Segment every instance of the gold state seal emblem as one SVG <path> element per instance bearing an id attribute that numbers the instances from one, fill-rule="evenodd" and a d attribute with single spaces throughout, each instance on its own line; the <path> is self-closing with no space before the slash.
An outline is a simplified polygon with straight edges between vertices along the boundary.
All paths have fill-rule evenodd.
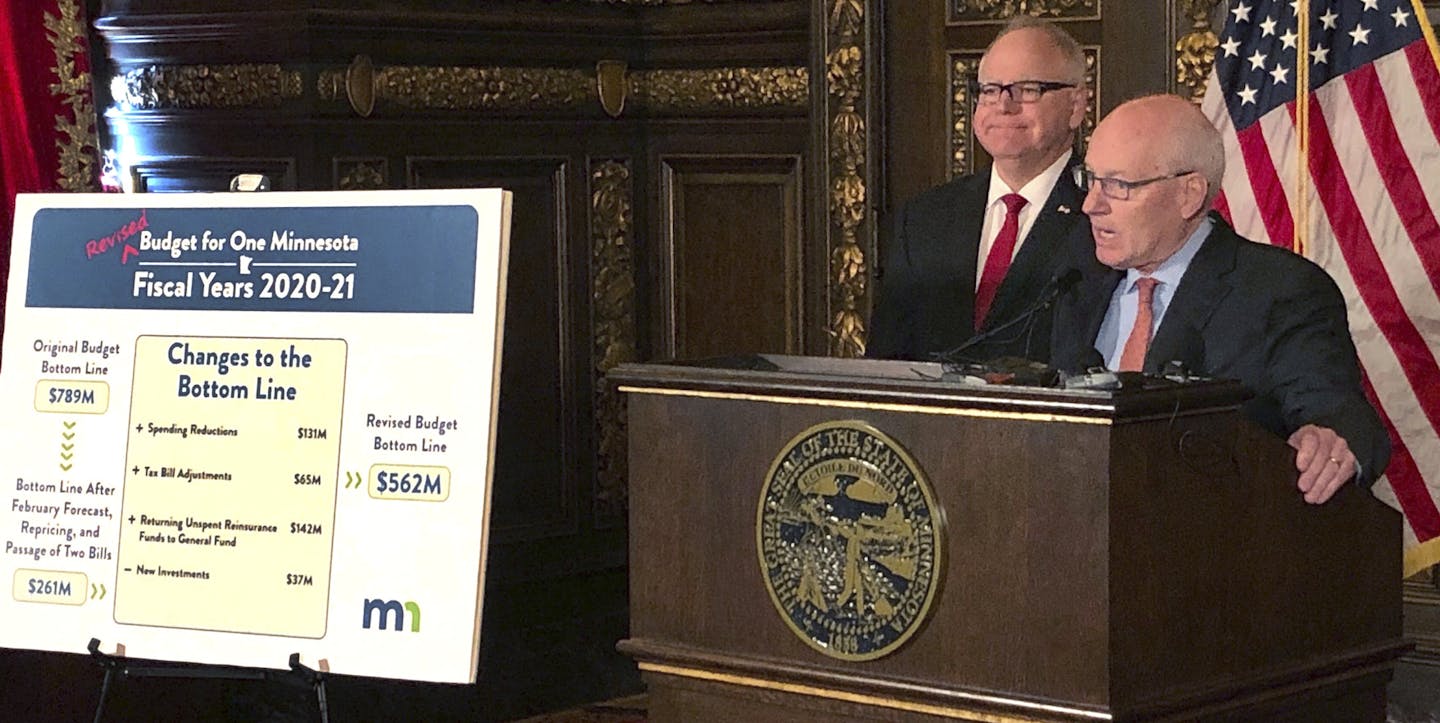
<path id="1" fill-rule="evenodd" d="M 876 428 L 857 420 L 825 423 L 805 430 L 790 441 L 771 464 L 759 502 L 757 532 L 759 560 L 770 597 L 791 629 L 810 646 L 829 656 L 849 660 L 871 660 L 891 653 L 913 635 L 926 617 L 940 583 L 943 516 L 918 466 L 904 449 Z"/>

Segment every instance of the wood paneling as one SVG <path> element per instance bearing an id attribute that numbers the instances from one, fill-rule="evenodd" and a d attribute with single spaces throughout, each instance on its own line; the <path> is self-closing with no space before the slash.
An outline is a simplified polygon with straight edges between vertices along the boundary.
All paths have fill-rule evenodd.
<path id="1" fill-rule="evenodd" d="M 697 358 L 749 352 L 795 353 L 803 347 L 800 273 L 802 263 L 801 234 L 800 163 L 798 157 L 672 157 L 661 158 L 662 251 L 664 312 L 669 333 L 665 343 L 666 357 Z"/>
<path id="2" fill-rule="evenodd" d="M 566 158 L 455 158 L 411 157 L 406 160 L 407 185 L 412 188 L 503 187 L 513 192 L 511 238 L 495 468 L 504 472 L 504 484 L 496 485 L 492 494 L 492 538 L 497 544 L 578 533 L 578 419 L 576 401 L 588 386 L 573 367 L 571 320 L 576 313 L 568 260 L 572 252 L 567 224 Z"/>
<path id="3" fill-rule="evenodd" d="M 174 156 L 134 165 L 129 168 L 134 191 L 140 192 L 217 192 L 228 191 L 232 177 L 242 173 L 258 173 L 268 175 L 273 191 L 296 190 L 295 158 L 242 158 L 182 157 Z"/>

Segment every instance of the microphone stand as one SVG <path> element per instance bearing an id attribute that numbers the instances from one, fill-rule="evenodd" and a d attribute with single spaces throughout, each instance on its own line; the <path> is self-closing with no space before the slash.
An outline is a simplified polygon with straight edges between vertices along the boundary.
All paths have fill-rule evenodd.
<path id="1" fill-rule="evenodd" d="M 1020 333 L 1025 333 L 1030 330 L 1037 315 L 1051 306 L 1060 295 L 1070 290 L 1081 279 L 1081 273 L 1076 269 L 1070 268 L 1056 273 L 1046 285 L 1046 292 L 1039 296 L 1034 303 L 1018 316 L 972 337 L 954 348 L 933 354 L 932 360 L 947 364 L 959 364 L 966 360 L 958 355 L 995 338 L 1001 333 L 1009 330 L 1020 324 L 1026 324 Z M 1009 341 L 1020 338 L 1018 334 L 1007 339 Z"/>

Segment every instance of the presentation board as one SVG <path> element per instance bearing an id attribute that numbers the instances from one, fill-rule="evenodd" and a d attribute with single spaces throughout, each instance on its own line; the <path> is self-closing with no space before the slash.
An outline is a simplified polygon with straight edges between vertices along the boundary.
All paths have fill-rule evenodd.
<path id="1" fill-rule="evenodd" d="M 0 565 L 12 593 L 0 596 L 0 646 L 84 653 L 90 639 L 125 657 L 283 669 L 294 652 L 310 668 L 336 673 L 446 682 L 473 682 L 476 674 L 501 354 L 510 194 L 498 189 L 479 190 L 141 195 L 26 195 L 18 196 L 0 371 L 0 546 Z"/>

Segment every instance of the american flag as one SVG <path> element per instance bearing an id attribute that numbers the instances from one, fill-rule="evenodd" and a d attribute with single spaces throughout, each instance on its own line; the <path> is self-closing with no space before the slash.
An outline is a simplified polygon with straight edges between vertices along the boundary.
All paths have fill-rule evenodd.
<path id="1" fill-rule="evenodd" d="M 1217 207 L 1242 234 L 1254 240 L 1295 248 L 1330 272 L 1347 298 L 1349 321 L 1370 396 L 1391 437 L 1394 451 L 1384 478 L 1375 484 L 1375 495 L 1400 510 L 1405 517 L 1405 572 L 1407 576 L 1440 562 L 1440 326 L 1440 51 L 1419 0 L 1309 0 L 1308 42 L 1301 41 L 1298 17 L 1302 3 L 1265 0 L 1231 0 L 1202 107 L 1226 138 L 1227 172 Z M 1308 73 L 1308 131 L 1303 133 L 1297 100 L 1298 58 Z"/>

